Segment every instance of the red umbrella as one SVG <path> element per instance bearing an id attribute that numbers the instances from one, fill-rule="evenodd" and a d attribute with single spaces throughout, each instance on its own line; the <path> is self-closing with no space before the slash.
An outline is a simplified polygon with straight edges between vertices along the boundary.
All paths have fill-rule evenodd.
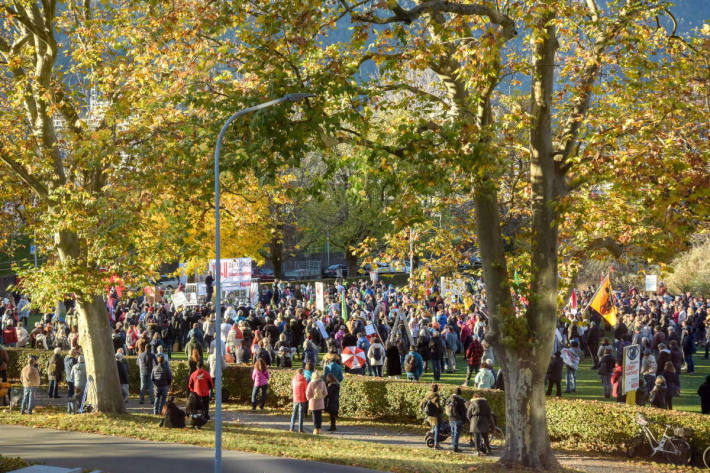
<path id="1" fill-rule="evenodd" d="M 366 356 L 363 350 L 354 346 L 344 348 L 342 354 L 342 358 L 344 365 L 351 369 L 356 369 L 361 367 L 365 365 L 366 361 Z"/>

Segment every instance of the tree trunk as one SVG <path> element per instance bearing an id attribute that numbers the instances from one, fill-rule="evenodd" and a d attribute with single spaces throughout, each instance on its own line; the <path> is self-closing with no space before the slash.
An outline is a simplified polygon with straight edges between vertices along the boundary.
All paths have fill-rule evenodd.
<path id="1" fill-rule="evenodd" d="M 358 260 L 357 256 L 353 254 L 350 250 L 346 248 L 345 254 L 346 260 L 347 272 L 347 276 L 351 278 L 358 276 Z M 372 268 L 375 269 L 377 268 Z"/>
<path id="2" fill-rule="evenodd" d="M 274 279 L 282 279 L 283 242 L 283 226 L 277 226 L 275 235 L 274 235 L 269 243 L 270 253 L 270 259 L 273 266 L 274 274 Z"/>
<path id="3" fill-rule="evenodd" d="M 551 448 L 546 422 L 544 383 L 545 373 L 549 360 L 546 350 L 532 349 L 528 354 L 514 350 L 504 349 L 502 355 L 498 349 L 495 354 L 500 358 L 505 367 L 503 371 L 506 403 L 506 433 L 505 446 L 500 459 L 501 464 L 508 466 L 521 466 L 537 469 L 554 469 L 559 466 Z"/>
<path id="4" fill-rule="evenodd" d="M 91 300 L 77 300 L 77 305 L 79 324 L 79 341 L 85 361 L 87 374 L 87 387 L 89 378 L 93 379 L 93 388 L 89 390 L 87 400 L 97 411 L 104 413 L 125 413 L 125 406 L 120 388 L 118 374 L 111 336 L 111 328 L 105 305 L 100 295 L 94 295 Z M 69 232 L 60 232 L 55 235 L 55 241 L 60 258 L 64 262 L 70 259 L 77 261 L 80 251 L 79 239 L 76 234 Z"/>
<path id="5" fill-rule="evenodd" d="M 107 312 L 102 296 L 93 296 L 93 301 L 77 301 L 77 307 L 79 315 L 79 341 L 84 355 L 87 372 L 87 387 L 89 378 L 94 378 L 93 389 L 88 390 L 87 402 L 94 407 L 96 411 L 107 413 L 125 413 L 125 406 L 120 388 L 115 356 L 111 336 L 111 329 Z"/>

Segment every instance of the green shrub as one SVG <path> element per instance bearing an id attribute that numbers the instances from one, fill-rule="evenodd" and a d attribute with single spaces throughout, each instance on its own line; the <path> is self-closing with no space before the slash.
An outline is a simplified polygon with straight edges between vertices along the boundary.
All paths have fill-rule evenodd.
<path id="1" fill-rule="evenodd" d="M 691 442 L 696 449 L 710 444 L 710 423 L 707 416 L 687 412 L 662 410 L 649 407 L 644 408 L 609 402 L 554 399 L 546 402 L 548 428 L 551 439 L 563 445 L 586 450 L 609 452 L 622 452 L 629 441 L 637 435 L 636 413 L 640 412 L 650 421 L 660 424 L 686 427 L 692 431 Z M 395 419 L 401 421 L 416 421 L 424 418 L 419 405 L 429 389 L 429 384 L 399 380 L 377 379 L 371 377 L 347 375 L 341 385 L 340 414 L 345 417 L 376 419 Z M 230 365 L 224 370 L 223 383 L 231 400 L 246 403 L 250 401 L 252 388 L 251 367 Z M 288 407 L 292 405 L 291 382 L 295 370 L 283 369 L 272 369 L 270 378 L 267 405 L 275 407 Z M 20 349 L 8 349 L 10 359 L 8 373 L 9 378 L 18 379 L 22 368 L 31 354 L 38 355 L 43 377 L 45 373 L 47 359 L 51 356 L 51 351 Z M 464 398 L 468 399 L 477 391 L 487 399 L 501 426 L 504 424 L 505 408 L 504 392 L 499 391 L 462 388 Z M 189 376 L 188 362 L 174 361 L 170 363 L 173 375 L 172 392 L 178 395 L 186 395 Z M 130 391 L 137 394 L 140 386 L 139 373 L 135 357 L 127 357 L 129 363 Z M 456 387 L 448 384 L 439 384 L 442 398 L 449 396 Z M 652 426 L 656 433 L 662 427 Z"/>
<path id="2" fill-rule="evenodd" d="M 30 465 L 22 459 L 18 457 L 8 457 L 0 455 L 0 473 L 10 472 L 24 468 Z"/>
<path id="3" fill-rule="evenodd" d="M 581 447 L 586 450 L 609 452 L 623 452 L 626 446 L 640 431 L 636 419 L 637 413 L 641 413 L 649 421 L 659 424 L 650 426 L 655 436 L 661 435 L 664 425 L 681 426 L 691 431 L 690 442 L 696 451 L 710 444 L 710 419 L 706 416 L 695 413 L 657 409 L 652 407 L 641 407 L 611 402 L 570 400 L 551 400 L 546 403 L 548 428 L 551 440 L 559 442 L 564 445 L 572 447 Z"/>
<path id="4" fill-rule="evenodd" d="M 364 376 L 346 375 L 341 387 L 340 414 L 347 417 L 379 419 L 396 419 L 402 421 L 414 421 L 424 418 L 419 405 L 431 386 L 426 383 L 417 383 L 401 380 L 378 379 Z M 227 365 L 223 373 L 223 386 L 227 389 L 230 400 L 244 403 L 250 402 L 253 382 L 251 378 L 252 368 L 248 366 Z M 292 405 L 292 395 L 291 382 L 296 370 L 286 369 L 272 369 L 267 399 L 267 405 L 275 407 L 288 407 Z M 22 368 L 31 354 L 37 355 L 44 363 L 40 366 L 43 377 L 46 377 L 46 362 L 52 351 L 21 349 L 8 349 L 10 361 L 8 376 L 12 379 L 18 379 Z M 179 396 L 186 396 L 189 377 L 189 364 L 185 361 L 172 361 L 170 364 L 173 376 L 172 392 Z M 504 420 L 504 397 L 502 392 L 493 390 L 477 390 L 470 388 L 462 388 L 464 397 L 468 399 L 477 391 L 488 399 L 492 409 L 498 417 L 500 425 Z M 140 393 L 140 379 L 136 356 L 126 357 L 129 365 L 129 378 L 130 392 L 134 394 Z M 440 391 L 443 398 L 454 392 L 455 386 L 440 383 Z"/>

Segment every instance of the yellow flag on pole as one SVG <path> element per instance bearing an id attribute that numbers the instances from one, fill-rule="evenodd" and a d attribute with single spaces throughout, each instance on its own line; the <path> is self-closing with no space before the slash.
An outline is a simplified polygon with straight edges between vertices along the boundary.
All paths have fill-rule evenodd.
<path id="1" fill-rule="evenodd" d="M 597 292 L 594 296 L 589 306 L 600 314 L 611 326 L 615 326 L 617 322 L 617 309 L 613 302 L 613 298 L 609 276 L 606 276 L 603 281 L 602 284 Z"/>

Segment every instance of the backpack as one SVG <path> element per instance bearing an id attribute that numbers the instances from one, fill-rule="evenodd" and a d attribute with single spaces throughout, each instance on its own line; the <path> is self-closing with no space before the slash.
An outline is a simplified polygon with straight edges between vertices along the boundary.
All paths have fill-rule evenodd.
<path id="1" fill-rule="evenodd" d="M 454 402 L 453 398 L 450 398 L 446 400 L 445 405 L 445 413 L 447 417 L 452 418 L 455 414 L 454 406 Z"/>
<path id="2" fill-rule="evenodd" d="M 408 354 L 405 360 L 405 371 L 411 373 L 415 372 L 416 368 L 416 361 L 414 357 Z"/>
<path id="3" fill-rule="evenodd" d="M 424 404 L 423 406 L 423 410 L 424 414 L 428 417 L 438 417 L 440 414 L 440 409 L 429 399 L 427 399 Z"/>
<path id="4" fill-rule="evenodd" d="M 313 399 L 318 400 L 322 399 L 326 397 L 327 393 L 321 386 L 320 384 L 314 387 Z"/>
<path id="5" fill-rule="evenodd" d="M 380 347 L 378 346 L 379 347 L 375 347 L 373 351 L 373 358 L 377 361 L 379 361 L 381 359 L 381 355 L 382 355 Z"/>

